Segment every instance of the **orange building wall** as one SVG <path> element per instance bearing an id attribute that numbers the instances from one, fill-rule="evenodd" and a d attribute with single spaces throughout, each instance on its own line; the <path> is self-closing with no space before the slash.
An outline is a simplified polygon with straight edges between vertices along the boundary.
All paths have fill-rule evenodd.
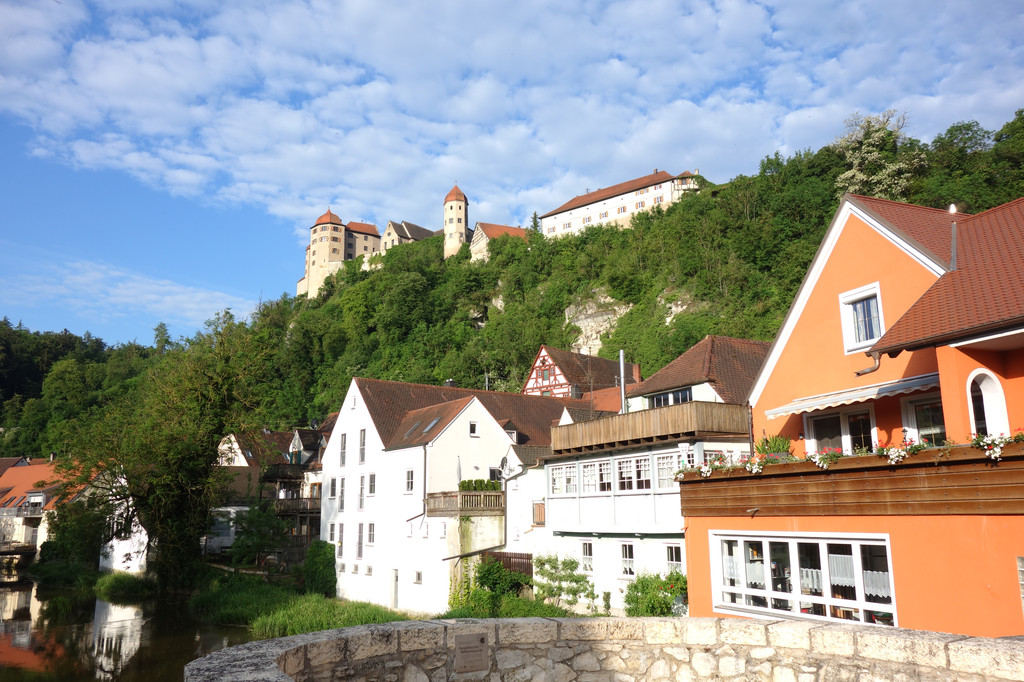
<path id="1" fill-rule="evenodd" d="M 938 347 L 937 352 L 940 374 L 943 410 L 948 438 L 957 442 L 970 442 L 974 427 L 970 420 L 968 376 L 977 368 L 987 368 L 998 378 L 1005 398 L 1010 431 L 1009 435 L 1018 430 L 1024 430 L 1024 353 L 1017 351 L 998 352 L 973 350 L 966 348 Z"/>
<path id="2" fill-rule="evenodd" d="M 889 535 L 898 623 L 900 627 L 987 637 L 997 637 L 1024 634 L 1024 621 L 1016 559 L 1024 555 L 1024 516 L 895 516 L 847 517 L 787 517 L 783 518 L 711 517 L 689 517 L 685 526 L 690 616 L 725 616 L 712 610 L 708 530 L 834 533 L 884 533 Z"/>
<path id="3" fill-rule="evenodd" d="M 766 410 L 781 406 L 802 397 L 865 386 L 938 371 L 934 351 L 928 350 L 902 354 L 894 359 L 884 358 L 878 371 L 858 377 L 856 371 L 871 366 L 872 360 L 861 351 L 845 354 L 839 297 L 841 293 L 879 281 L 882 318 L 886 326 L 890 326 L 924 293 L 937 277 L 853 214 L 847 221 L 765 386 L 753 408 L 754 437 L 783 433 L 795 439 L 803 430 L 803 419 L 798 415 L 768 419 L 764 414 Z M 802 454 L 802 443 L 795 443 L 798 454 Z M 883 416 L 876 411 L 876 420 Z"/>

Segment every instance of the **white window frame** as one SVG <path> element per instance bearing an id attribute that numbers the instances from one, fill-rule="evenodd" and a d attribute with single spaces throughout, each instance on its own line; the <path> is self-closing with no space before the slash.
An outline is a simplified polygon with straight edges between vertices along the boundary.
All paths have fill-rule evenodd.
<path id="1" fill-rule="evenodd" d="M 345 478 L 343 477 L 338 479 L 339 483 L 338 490 L 338 512 L 344 512 L 345 506 Z"/>
<path id="2" fill-rule="evenodd" d="M 344 524 L 338 523 L 337 548 L 336 557 L 343 557 L 344 535 Z M 344 571 L 344 566 L 343 564 L 340 571 Z"/>
<path id="3" fill-rule="evenodd" d="M 329 523 L 329 527 L 328 542 L 335 542 L 335 525 L 333 522 Z"/>
<path id="4" fill-rule="evenodd" d="M 344 467 L 346 463 L 347 437 L 347 433 L 341 433 L 340 436 L 340 447 L 339 462 L 339 466 Z"/>
<path id="5" fill-rule="evenodd" d="M 578 477 L 575 463 L 571 464 L 553 465 L 550 467 L 549 488 L 551 496 L 575 496 L 578 492 L 579 488 Z"/>
<path id="6" fill-rule="evenodd" d="M 370 497 L 376 494 L 376 473 L 369 473 L 368 477 L 367 496 Z"/>
<path id="7" fill-rule="evenodd" d="M 330 493 L 329 497 L 334 499 L 337 495 L 337 479 L 333 477 L 330 481 L 329 491 Z"/>
<path id="8" fill-rule="evenodd" d="M 579 567 L 581 573 L 592 574 L 593 572 L 593 542 L 589 540 L 581 541 L 581 555 Z"/>
<path id="9" fill-rule="evenodd" d="M 915 443 L 920 443 L 921 439 L 916 420 L 915 406 L 919 403 L 926 402 L 941 401 L 941 396 L 940 392 L 931 392 L 924 394 L 912 395 L 902 398 L 900 402 L 903 426 L 906 432 L 906 438 L 908 442 L 912 440 Z M 943 417 L 945 422 L 946 417 L 944 413 Z M 949 435 L 947 430 L 947 440 Z"/>
<path id="10" fill-rule="evenodd" d="M 359 456 L 359 463 L 361 464 L 365 463 L 366 445 L 366 430 L 361 428 L 360 433 Z"/>
<path id="11" fill-rule="evenodd" d="M 580 465 L 581 470 L 580 483 L 580 493 L 586 495 L 598 493 L 598 462 L 585 462 Z"/>
<path id="12" fill-rule="evenodd" d="M 358 526 L 357 541 L 356 559 L 360 561 L 363 557 L 364 537 L 364 524 L 359 522 Z M 357 568 L 354 568 L 354 572 L 358 570 Z"/>
<path id="13" fill-rule="evenodd" d="M 475 421 L 470 421 L 468 429 L 470 437 L 475 438 L 479 437 L 478 427 L 478 423 Z"/>
<path id="14" fill-rule="evenodd" d="M 365 476 L 360 476 L 359 494 L 358 499 L 358 504 L 357 508 L 360 512 L 364 509 L 365 501 Z"/>
<path id="15" fill-rule="evenodd" d="M 718 530 L 708 530 L 713 612 L 773 619 L 783 617 L 795 619 L 882 626 L 883 624 L 865 620 L 867 611 L 892 614 L 892 626 L 899 626 L 897 601 L 894 587 L 892 550 L 889 534 L 828 533 Z M 734 569 L 739 571 L 740 585 L 733 586 L 725 584 L 722 544 L 725 540 L 738 541 L 741 557 L 745 542 L 789 542 L 791 560 L 796 561 L 798 543 L 817 543 L 821 546 L 820 596 L 802 593 L 800 586 L 803 574 L 799 566 L 791 567 L 791 587 L 788 593 L 765 584 L 763 588 L 747 587 L 748 581 L 744 579 L 747 568 L 741 564 Z M 864 572 L 862 568 L 860 547 L 867 545 L 885 547 L 890 603 L 869 602 L 864 598 L 865 590 Z M 855 600 L 831 596 L 826 588 L 831 582 L 827 547 L 828 543 L 852 545 L 853 557 Z M 786 600 L 791 602 L 798 610 L 788 610 L 746 603 L 747 596 L 761 599 L 770 605 L 775 601 Z M 821 604 L 824 608 L 825 616 L 799 612 L 801 603 Z M 861 619 L 857 620 L 832 615 L 833 608 L 858 611 Z M 771 559 L 762 552 L 760 575 L 766 583 L 771 581 L 762 571 L 770 570 Z M 744 603 L 729 602 L 725 596 L 728 592 L 744 599 Z"/>
<path id="16" fill-rule="evenodd" d="M 677 451 L 672 453 L 657 453 L 654 455 L 655 463 L 655 474 L 657 489 L 661 490 L 670 489 L 677 489 L 677 483 L 675 480 L 675 473 L 681 469 L 681 453 Z"/>
<path id="17" fill-rule="evenodd" d="M 405 494 L 411 494 L 414 492 L 415 482 L 415 475 L 413 469 L 406 469 L 405 490 Z"/>
<path id="18" fill-rule="evenodd" d="M 666 549 L 666 568 L 667 572 L 677 571 L 681 573 L 685 572 L 685 561 L 681 543 L 669 543 L 665 545 Z M 678 555 L 678 561 L 675 561 L 672 556 L 674 554 Z"/>
<path id="19" fill-rule="evenodd" d="M 375 544 L 375 523 L 370 522 L 367 526 L 366 545 L 371 546 Z"/>
<path id="20" fill-rule="evenodd" d="M 873 345 L 884 333 L 886 329 L 884 318 L 883 305 L 879 282 L 876 282 L 839 294 L 840 314 L 844 346 L 847 355 L 863 351 Z M 873 297 L 877 300 L 879 336 L 861 341 L 856 340 L 856 327 L 853 308 L 854 304 Z"/>
<path id="21" fill-rule="evenodd" d="M 803 417 L 803 426 L 805 437 L 805 450 L 810 453 L 820 451 L 814 433 L 813 420 L 838 414 L 840 417 L 842 449 L 845 454 L 849 455 L 853 453 L 852 438 L 849 426 L 849 416 L 862 413 L 868 411 L 871 427 L 871 447 L 877 447 L 879 443 L 873 403 L 860 403 L 836 410 L 827 410 L 805 413 Z"/>
<path id="22" fill-rule="evenodd" d="M 635 578 L 636 573 L 635 556 L 635 545 L 631 542 L 620 543 L 621 571 L 619 577 L 621 579 L 631 580 Z"/>

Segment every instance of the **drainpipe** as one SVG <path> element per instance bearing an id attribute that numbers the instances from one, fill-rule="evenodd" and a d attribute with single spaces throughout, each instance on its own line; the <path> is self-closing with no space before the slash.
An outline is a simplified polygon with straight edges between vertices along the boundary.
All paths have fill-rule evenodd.
<path id="1" fill-rule="evenodd" d="M 620 387 L 620 406 L 621 404 L 620 414 L 626 414 L 628 411 L 628 407 L 626 402 L 625 381 L 625 371 L 624 350 L 620 349 L 619 353 Z"/>
<path id="2" fill-rule="evenodd" d="M 872 366 L 867 368 L 855 371 L 856 376 L 862 376 L 873 372 L 879 369 L 880 363 L 880 352 L 876 351 L 870 351 L 866 354 L 873 358 L 874 362 Z"/>

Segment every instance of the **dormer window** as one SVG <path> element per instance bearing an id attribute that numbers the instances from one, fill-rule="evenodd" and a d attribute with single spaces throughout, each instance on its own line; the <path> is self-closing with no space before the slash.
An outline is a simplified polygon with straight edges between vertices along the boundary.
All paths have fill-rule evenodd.
<path id="1" fill-rule="evenodd" d="M 518 432 L 514 429 L 506 429 L 505 432 L 514 443 L 518 443 Z"/>
<path id="2" fill-rule="evenodd" d="M 879 284 L 875 283 L 843 293 L 839 297 L 844 346 L 847 353 L 864 350 L 874 344 L 883 335 L 884 325 Z"/>
<path id="3" fill-rule="evenodd" d="M 650 405 L 652 408 L 678 404 L 692 401 L 692 391 L 691 387 L 686 387 L 671 391 L 650 396 Z"/>

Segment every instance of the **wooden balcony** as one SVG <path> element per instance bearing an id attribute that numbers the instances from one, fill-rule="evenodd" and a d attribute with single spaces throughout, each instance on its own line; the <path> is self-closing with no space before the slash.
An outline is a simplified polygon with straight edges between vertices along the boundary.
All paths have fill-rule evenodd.
<path id="1" fill-rule="evenodd" d="M 689 402 L 680 404 L 645 410 L 552 428 L 552 452 L 554 456 L 595 452 L 651 444 L 676 442 L 695 437 L 734 437 L 748 435 L 749 409 L 743 405 L 703 402 Z"/>
<path id="2" fill-rule="evenodd" d="M 428 493 L 426 503 L 426 513 L 428 517 L 435 516 L 462 516 L 503 515 L 505 511 L 505 494 L 501 491 L 448 491 L 436 493 Z"/>
<path id="3" fill-rule="evenodd" d="M 293 498 L 277 499 L 273 500 L 273 507 L 276 513 L 298 513 L 302 512 L 315 513 L 319 513 L 321 508 L 321 498 L 310 498 Z"/>

